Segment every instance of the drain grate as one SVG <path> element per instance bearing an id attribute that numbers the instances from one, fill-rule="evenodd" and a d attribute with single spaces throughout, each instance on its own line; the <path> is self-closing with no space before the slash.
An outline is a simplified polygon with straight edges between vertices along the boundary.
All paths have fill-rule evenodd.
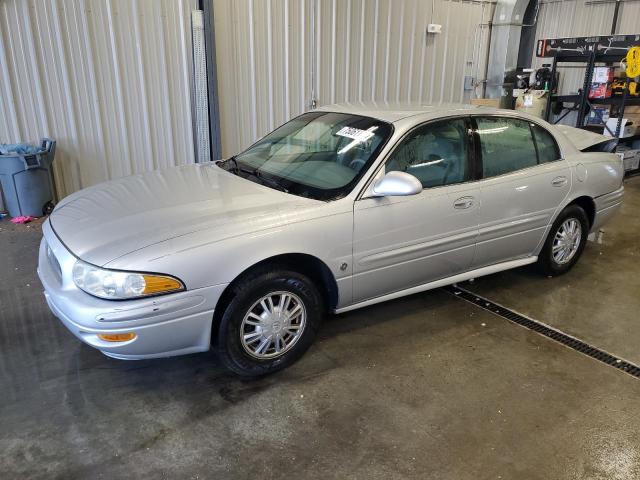
<path id="1" fill-rule="evenodd" d="M 458 286 L 453 285 L 443 288 L 448 292 L 486 310 L 510 321 L 533 331 L 597 360 L 605 364 L 623 371 L 637 378 L 640 378 L 640 367 L 634 364 L 584 342 L 547 325 L 541 322 L 534 320 L 509 309 Z"/>

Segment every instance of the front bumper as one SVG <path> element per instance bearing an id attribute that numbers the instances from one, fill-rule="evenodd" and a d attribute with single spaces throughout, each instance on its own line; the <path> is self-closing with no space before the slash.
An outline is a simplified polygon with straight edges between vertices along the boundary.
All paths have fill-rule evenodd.
<path id="1" fill-rule="evenodd" d="M 85 343 L 98 349 L 108 356 L 123 359 L 140 359 L 172 356 L 205 351 L 210 348 L 211 329 L 214 308 L 226 285 L 218 285 L 145 299 L 118 301 L 103 300 L 89 295 L 75 286 L 71 277 L 71 271 L 76 259 L 59 240 L 46 221 L 43 227 L 44 238 L 40 244 L 38 274 L 44 287 L 44 294 L 50 309 L 75 336 Z M 135 338 L 125 342 L 110 342 L 99 339 L 98 334 L 135 333 Z M 47 244 L 51 250 L 54 260 L 47 255 Z"/>

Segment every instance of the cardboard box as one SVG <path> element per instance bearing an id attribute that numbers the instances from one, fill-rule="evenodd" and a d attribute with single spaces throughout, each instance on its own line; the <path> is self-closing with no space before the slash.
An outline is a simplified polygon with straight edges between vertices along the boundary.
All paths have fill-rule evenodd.
<path id="1" fill-rule="evenodd" d="M 603 125 L 609 120 L 610 114 L 610 106 L 592 106 L 587 119 L 587 123 L 591 125 Z"/>
<path id="2" fill-rule="evenodd" d="M 523 92 L 518 95 L 515 102 L 515 111 L 522 111 L 531 114 L 540 118 L 544 118 L 547 104 L 548 92 L 544 90 L 531 90 L 526 93 Z M 514 90 L 515 95 L 516 90 Z"/>
<path id="3" fill-rule="evenodd" d="M 621 122 L 621 126 L 618 138 L 623 138 L 627 137 L 634 136 L 636 132 L 636 128 L 634 125 L 630 124 L 628 118 L 623 118 Z M 611 137 L 614 135 L 609 131 L 610 129 L 614 134 L 616 129 L 618 120 L 617 116 L 609 119 L 606 123 L 606 127 L 609 129 L 604 128 L 603 135 Z"/>
<path id="4" fill-rule="evenodd" d="M 640 156 L 637 156 L 631 159 L 625 159 L 623 160 L 624 170 L 626 171 L 637 170 L 640 166 Z"/>
<path id="5" fill-rule="evenodd" d="M 476 99 L 471 99 L 470 102 L 472 105 L 483 106 L 491 107 L 496 108 L 501 108 L 501 99 L 497 98 L 496 99 L 492 99 L 474 98 Z"/>
<path id="6" fill-rule="evenodd" d="M 588 98 L 592 99 L 605 98 L 610 98 L 612 95 L 612 85 L 609 81 L 605 83 L 592 83 L 590 87 L 589 92 Z"/>
<path id="7" fill-rule="evenodd" d="M 602 66 L 598 67 L 594 67 L 594 70 L 592 78 L 592 83 L 608 83 L 613 81 L 614 77 L 614 67 L 607 67 Z"/>
<path id="8" fill-rule="evenodd" d="M 625 171 L 635 170 L 640 167 L 640 150 L 636 149 L 632 149 L 628 148 L 621 150 L 619 146 L 616 150 L 616 154 L 620 157 L 623 163 Z"/>
<path id="9" fill-rule="evenodd" d="M 640 124 L 640 106 L 626 106 L 624 112 L 624 118 L 627 118 L 629 122 L 633 122 L 634 125 L 639 126 Z"/>

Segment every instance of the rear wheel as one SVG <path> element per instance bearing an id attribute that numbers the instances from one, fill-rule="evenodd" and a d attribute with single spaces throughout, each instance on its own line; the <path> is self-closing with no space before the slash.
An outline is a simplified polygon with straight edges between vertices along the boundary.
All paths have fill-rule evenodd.
<path id="1" fill-rule="evenodd" d="M 267 270 L 253 272 L 233 286 L 232 297 L 222 317 L 214 344 L 218 355 L 227 368 L 240 375 L 252 377 L 268 374 L 284 368 L 295 362 L 309 347 L 314 339 L 322 318 L 323 310 L 321 295 L 311 281 L 304 275 L 283 269 Z"/>
<path id="2" fill-rule="evenodd" d="M 556 276 L 568 272 L 578 260 L 584 250 L 589 230 L 589 222 L 586 213 L 579 205 L 570 205 L 562 211 L 552 226 L 538 259 L 538 264 L 543 273 L 549 276 Z"/>

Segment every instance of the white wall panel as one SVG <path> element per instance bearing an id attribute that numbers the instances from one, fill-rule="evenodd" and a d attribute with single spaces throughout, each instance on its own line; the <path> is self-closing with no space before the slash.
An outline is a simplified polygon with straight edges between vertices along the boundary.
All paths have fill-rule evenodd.
<path id="1" fill-rule="evenodd" d="M 618 28 L 618 33 L 623 34 L 631 34 L 640 33 L 640 4 L 637 0 L 627 1 L 622 2 L 619 13 Z M 614 8 L 611 5 L 610 8 Z"/>
<path id="2" fill-rule="evenodd" d="M 222 143 L 223 153 L 228 155 L 249 144 L 260 136 L 308 108 L 311 97 L 313 50 L 313 2 L 309 0 L 215 0 L 214 5 L 215 31 L 216 38 Z"/>
<path id="3" fill-rule="evenodd" d="M 61 196 L 101 181 L 165 166 L 194 162 L 194 153 L 191 110 L 191 46 L 190 11 L 196 7 L 196 0 L 107 0 L 103 1 L 65 0 L 40 1 L 32 0 L 2 0 L 0 4 L 0 142 L 37 141 L 44 136 L 51 136 L 58 141 L 55 165 L 56 182 Z"/>
<path id="4" fill-rule="evenodd" d="M 227 155 L 237 152 L 270 130 L 309 108 L 314 98 L 319 106 L 344 101 L 375 100 L 392 102 L 409 100 L 430 103 L 467 101 L 472 92 L 464 90 L 464 75 L 482 77 L 487 44 L 486 29 L 479 26 L 491 19 L 493 5 L 488 2 L 403 0 L 214 0 L 214 6 L 223 153 Z M 427 23 L 443 24 L 442 35 L 426 35 Z"/>

